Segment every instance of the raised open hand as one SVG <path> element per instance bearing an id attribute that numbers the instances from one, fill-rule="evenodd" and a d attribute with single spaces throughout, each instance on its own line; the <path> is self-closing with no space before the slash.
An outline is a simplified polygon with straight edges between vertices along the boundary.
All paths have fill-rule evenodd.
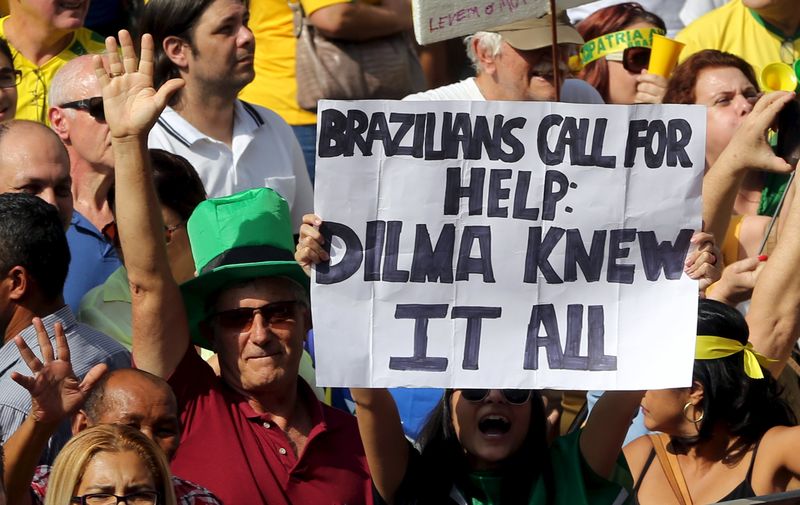
<path id="1" fill-rule="evenodd" d="M 148 133 L 173 94 L 184 85 L 183 79 L 172 79 L 166 82 L 156 91 L 153 86 L 154 56 L 154 45 L 152 37 L 148 34 L 143 35 L 141 41 L 141 61 L 137 58 L 132 39 L 127 30 L 120 30 L 119 37 L 122 56 L 121 61 L 116 41 L 112 36 L 106 39 L 108 70 L 104 67 L 101 56 L 94 56 L 95 74 L 101 86 L 106 119 L 113 139 L 139 138 Z"/>
<path id="2" fill-rule="evenodd" d="M 34 317 L 33 322 L 44 362 L 36 356 L 20 336 L 15 337 L 14 341 L 23 359 L 34 375 L 30 377 L 14 372 L 10 377 L 31 393 L 32 406 L 30 414 L 36 421 L 49 424 L 56 424 L 70 416 L 80 408 L 91 388 L 105 372 L 108 367 L 104 364 L 99 364 L 92 368 L 81 382 L 74 374 L 70 360 L 70 353 L 63 327 L 59 322 L 55 326 L 55 338 L 58 357 L 54 356 L 53 347 L 41 319 Z"/>

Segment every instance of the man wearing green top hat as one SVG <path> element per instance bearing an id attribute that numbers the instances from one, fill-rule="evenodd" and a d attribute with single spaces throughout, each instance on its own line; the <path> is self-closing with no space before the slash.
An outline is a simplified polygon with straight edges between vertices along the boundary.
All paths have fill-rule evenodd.
<path id="1" fill-rule="evenodd" d="M 132 296 L 133 353 L 136 366 L 168 380 L 178 399 L 182 428 L 182 443 L 172 463 L 173 471 L 213 491 L 226 504 L 371 503 L 371 484 L 363 449 L 353 416 L 320 404 L 308 384 L 298 377 L 298 367 L 310 318 L 305 274 L 293 258 L 294 245 L 287 202 L 272 189 L 262 188 L 200 203 L 187 224 L 198 276 L 179 288 L 169 272 L 163 238 L 163 229 L 146 156 L 146 136 L 170 96 L 183 85 L 181 78 L 168 81 L 156 92 L 152 86 L 152 38 L 142 37 L 142 64 L 138 66 L 130 35 L 121 32 L 122 60 L 114 43 L 108 42 L 109 74 L 98 60 L 96 73 L 101 84 L 116 163 L 116 185 L 120 188 L 116 200 L 117 220 Z M 196 352 L 191 343 L 213 349 L 218 353 L 221 374 L 218 378 Z"/>

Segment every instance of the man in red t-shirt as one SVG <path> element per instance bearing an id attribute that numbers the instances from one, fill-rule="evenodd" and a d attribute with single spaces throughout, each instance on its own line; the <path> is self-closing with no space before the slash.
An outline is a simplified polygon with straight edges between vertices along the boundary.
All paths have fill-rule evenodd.
<path id="1" fill-rule="evenodd" d="M 181 86 L 181 79 L 168 80 L 156 93 L 152 88 L 151 38 L 142 38 L 142 71 L 136 71 L 132 40 L 123 33 L 121 62 L 113 43 L 108 46 L 110 75 L 98 68 L 116 162 L 116 185 L 126 190 L 116 195 L 116 215 L 132 297 L 133 351 L 135 366 L 167 379 L 176 393 L 183 430 L 181 444 L 171 467 L 177 473 L 212 490 L 224 503 L 281 505 L 334 503 L 371 504 L 371 480 L 354 417 L 321 404 L 298 374 L 303 341 L 310 326 L 307 278 L 293 257 L 294 247 L 289 209 L 285 200 L 270 188 L 260 188 L 200 203 L 187 225 L 198 276 L 179 288 L 169 272 L 162 225 L 147 165 L 146 136 L 171 94 Z M 191 342 L 217 351 L 220 371 L 219 378 L 196 353 Z"/>

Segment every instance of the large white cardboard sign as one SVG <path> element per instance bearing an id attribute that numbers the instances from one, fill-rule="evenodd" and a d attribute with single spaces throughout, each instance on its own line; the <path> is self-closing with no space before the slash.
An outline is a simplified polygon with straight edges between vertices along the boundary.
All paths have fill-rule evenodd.
<path id="1" fill-rule="evenodd" d="M 690 385 L 696 327 L 697 285 L 682 272 L 693 232 L 701 227 L 701 180 L 704 162 L 705 112 L 697 106 L 594 106 L 525 102 L 469 102 L 321 101 L 318 116 L 318 150 L 315 206 L 333 259 L 314 271 L 312 291 L 318 384 L 333 386 L 392 386 L 601 389 L 644 389 Z"/>
<path id="2" fill-rule="evenodd" d="M 489 29 L 516 21 L 533 17 L 539 18 L 549 12 L 549 0 L 413 0 L 412 5 L 415 36 L 418 42 L 423 45 L 443 40 L 469 35 L 477 31 Z M 587 3 L 592 0 L 556 0 L 557 9 L 564 9 Z"/>

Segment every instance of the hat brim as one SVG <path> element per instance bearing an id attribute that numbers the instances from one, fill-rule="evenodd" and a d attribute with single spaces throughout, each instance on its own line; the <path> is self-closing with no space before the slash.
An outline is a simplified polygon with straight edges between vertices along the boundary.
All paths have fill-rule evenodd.
<path id="1" fill-rule="evenodd" d="M 184 283 L 180 286 L 187 314 L 191 338 L 194 344 L 213 351 L 210 341 L 204 338 L 200 330 L 200 323 L 207 318 L 206 305 L 209 297 L 229 285 L 242 281 L 253 279 L 271 277 L 287 277 L 297 282 L 308 291 L 310 279 L 296 261 L 272 261 L 254 263 L 232 264 L 219 267 L 210 272 L 201 275 Z"/>
<path id="2" fill-rule="evenodd" d="M 552 45 L 552 32 L 549 26 L 530 28 L 522 30 L 508 31 L 500 32 L 503 39 L 510 45 L 516 49 L 521 50 L 534 50 L 544 48 Z M 579 32 L 570 26 L 559 24 L 557 27 L 557 43 L 561 44 L 565 43 L 582 45 L 584 41 Z"/>

